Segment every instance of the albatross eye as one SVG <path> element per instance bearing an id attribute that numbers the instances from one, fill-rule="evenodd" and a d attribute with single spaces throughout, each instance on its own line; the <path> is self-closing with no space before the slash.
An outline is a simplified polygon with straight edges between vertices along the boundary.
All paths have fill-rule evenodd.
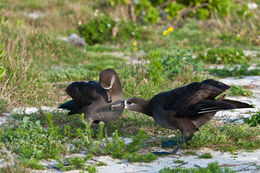
<path id="1" fill-rule="evenodd" d="M 130 103 L 131 107 L 132 106 L 136 104 L 133 102 Z"/>

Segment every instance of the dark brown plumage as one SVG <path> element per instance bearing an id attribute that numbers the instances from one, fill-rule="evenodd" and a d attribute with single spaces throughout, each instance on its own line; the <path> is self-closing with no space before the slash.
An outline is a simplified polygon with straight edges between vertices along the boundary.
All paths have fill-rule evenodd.
<path id="1" fill-rule="evenodd" d="M 117 74 L 114 70 L 110 69 L 104 69 L 100 74 L 99 78 L 99 82 L 92 81 L 86 82 L 74 82 L 69 85 L 66 89 L 66 93 L 71 96 L 73 100 L 71 100 L 59 106 L 59 108 L 70 110 L 69 115 L 74 114 L 80 113 L 84 113 L 87 120 L 90 124 L 95 121 L 95 122 L 104 121 L 105 123 L 116 119 L 120 116 L 124 109 L 122 102 L 124 98 L 119 78 Z M 117 107 L 116 110 L 112 108 Z"/>
<path id="2" fill-rule="evenodd" d="M 167 92 L 163 92 L 156 95 L 150 100 L 146 100 L 138 98 L 130 98 L 125 101 L 125 109 L 143 113 L 149 116 L 153 117 L 157 124 L 165 128 L 172 129 L 179 129 L 181 132 L 183 137 L 181 143 L 176 147 L 172 153 L 167 153 L 163 152 L 162 154 L 175 154 L 183 143 L 184 143 L 193 137 L 193 135 L 198 129 L 201 126 L 213 118 L 217 111 L 224 110 L 240 108 L 252 108 L 252 106 L 248 104 L 237 101 L 229 100 L 221 98 L 219 99 L 214 99 L 219 95 L 231 87 L 223 83 L 216 81 L 212 79 L 208 79 L 201 82 L 195 82 L 182 87 L 177 88 L 173 90 Z M 154 154 L 160 154 L 159 152 Z"/>

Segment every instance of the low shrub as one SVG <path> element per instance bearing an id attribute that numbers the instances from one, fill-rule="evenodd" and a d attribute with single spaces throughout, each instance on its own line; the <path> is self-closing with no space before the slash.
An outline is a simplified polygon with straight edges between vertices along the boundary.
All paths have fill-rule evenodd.
<path id="1" fill-rule="evenodd" d="M 142 31 L 141 27 L 139 25 L 135 25 L 134 22 L 130 21 L 131 22 L 125 21 L 114 21 L 111 17 L 103 15 L 102 16 L 95 18 L 91 20 L 86 24 L 79 26 L 78 30 L 88 44 L 93 45 L 93 44 L 102 43 L 115 40 L 120 41 L 125 41 L 131 39 L 141 39 L 142 35 L 141 33 Z M 112 31 L 115 27 L 117 31 Z"/>
<path id="2" fill-rule="evenodd" d="M 91 20 L 86 24 L 79 26 L 78 30 L 79 32 L 84 38 L 87 43 L 90 44 L 102 43 L 106 41 L 111 41 L 112 37 L 112 29 L 113 29 L 115 25 L 115 21 L 111 18 L 108 16 L 103 15 L 103 16 L 98 17 Z"/>

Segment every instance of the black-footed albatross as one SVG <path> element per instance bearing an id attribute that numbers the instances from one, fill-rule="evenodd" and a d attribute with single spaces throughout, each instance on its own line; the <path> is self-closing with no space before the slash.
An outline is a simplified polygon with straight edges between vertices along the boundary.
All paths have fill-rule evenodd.
<path id="1" fill-rule="evenodd" d="M 80 81 L 82 82 L 72 82 L 66 89 L 66 93 L 73 99 L 59 106 L 59 108 L 69 110 L 69 115 L 80 113 L 84 113 L 84 117 L 90 124 L 94 122 L 97 123 L 101 121 L 106 122 L 111 121 L 116 119 L 120 116 L 124 109 L 123 102 L 124 98 L 120 81 L 117 73 L 112 69 L 105 69 L 100 73 L 99 78 L 99 82 L 92 81 L 86 82 Z"/>
<path id="2" fill-rule="evenodd" d="M 165 128 L 172 129 L 179 129 L 182 134 L 182 140 L 180 144 L 171 152 L 153 152 L 157 155 L 168 154 L 175 154 L 181 146 L 183 144 L 187 141 L 191 139 L 200 126 L 211 120 L 218 111 L 231 109 L 242 108 L 254 108 L 251 105 L 237 101 L 230 100 L 221 98 L 215 100 L 215 97 L 231 87 L 230 86 L 212 79 L 208 79 L 201 82 L 194 82 L 182 87 L 180 87 L 170 91 L 160 93 L 156 95 L 150 100 L 146 100 L 138 98 L 130 98 L 125 100 L 125 109 L 134 111 L 142 113 L 147 115 L 153 117 L 157 124 Z"/>

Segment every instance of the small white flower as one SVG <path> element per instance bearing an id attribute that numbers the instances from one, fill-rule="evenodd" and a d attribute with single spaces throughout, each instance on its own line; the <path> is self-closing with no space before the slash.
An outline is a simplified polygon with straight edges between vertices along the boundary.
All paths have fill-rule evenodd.
<path id="1" fill-rule="evenodd" d="M 78 22 L 78 25 L 82 25 L 82 21 L 80 19 Z"/>
<path id="2" fill-rule="evenodd" d="M 111 24 L 107 24 L 107 27 L 111 27 Z"/>
<path id="3" fill-rule="evenodd" d="M 248 9 L 253 10 L 257 8 L 259 6 L 255 3 L 248 3 Z"/>

